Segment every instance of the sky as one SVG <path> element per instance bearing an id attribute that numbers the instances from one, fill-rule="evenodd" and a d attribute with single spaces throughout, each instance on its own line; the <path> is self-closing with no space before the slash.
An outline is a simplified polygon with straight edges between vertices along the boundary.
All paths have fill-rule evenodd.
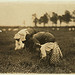
<path id="1" fill-rule="evenodd" d="M 41 1 L 43 0 L 35 1 L 26 1 L 22 0 L 24 1 L 20 0 L 14 0 L 16 1 L 12 0 L 14 1 L 10 0 L 11 1 L 7 0 L 8 1 L 4 0 L 0 0 L 0 26 L 19 26 L 17 25 L 22 26 L 24 26 L 24 21 L 26 26 L 30 26 L 33 25 L 32 13 L 33 15 L 35 12 L 38 18 L 43 15 L 43 14 L 47 12 L 48 13 L 51 15 L 51 12 L 55 12 L 59 14 L 60 15 L 64 14 L 65 10 L 69 10 L 71 13 L 74 9 L 75 11 L 75 1 L 64 1 L 66 2 L 62 1 Z"/>

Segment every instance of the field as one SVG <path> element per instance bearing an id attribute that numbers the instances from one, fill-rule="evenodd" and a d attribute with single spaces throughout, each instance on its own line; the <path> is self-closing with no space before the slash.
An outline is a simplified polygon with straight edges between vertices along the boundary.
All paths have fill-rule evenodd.
<path id="1" fill-rule="evenodd" d="M 31 52 L 33 51 L 23 49 L 15 51 L 14 49 L 15 45 L 15 42 L 13 38 L 15 34 L 16 33 L 19 31 L 4 31 L 0 33 L 0 73 L 47 73 L 45 74 L 54 73 L 75 73 L 75 31 L 70 31 L 66 28 L 62 28 L 59 30 L 53 30 L 50 28 L 34 28 L 38 31 L 48 31 L 52 33 L 56 38 L 56 40 L 58 43 L 60 47 L 63 54 L 63 59 L 61 63 L 59 65 L 55 66 L 49 65 L 46 61 L 42 62 L 39 61 L 40 58 L 39 57 L 37 52 Z M 19 30 L 23 28 L 18 27 Z M 11 28 L 14 29 L 14 28 L 15 27 Z M 0 29 L 2 29 L 1 27 Z M 7 27 L 6 29 L 8 29 Z"/>

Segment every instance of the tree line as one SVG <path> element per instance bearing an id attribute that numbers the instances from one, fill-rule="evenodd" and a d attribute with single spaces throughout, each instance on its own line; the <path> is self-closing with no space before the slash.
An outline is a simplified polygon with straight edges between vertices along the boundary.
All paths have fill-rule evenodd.
<path id="1" fill-rule="evenodd" d="M 59 15 L 55 12 L 52 12 L 52 15 L 50 15 L 46 12 L 47 13 L 43 14 L 44 15 L 39 17 L 41 18 L 37 18 L 37 17 L 36 13 L 32 15 L 34 17 L 33 22 L 35 25 L 36 28 L 38 23 L 39 24 L 41 25 L 42 22 L 44 27 L 45 27 L 48 22 L 51 21 L 53 26 L 54 23 L 57 27 L 57 21 L 59 21 L 61 27 L 62 22 L 67 23 L 65 24 L 69 24 L 69 22 L 73 22 L 71 21 L 75 22 L 75 9 L 72 13 L 71 15 L 70 11 L 66 10 L 63 15 Z"/>

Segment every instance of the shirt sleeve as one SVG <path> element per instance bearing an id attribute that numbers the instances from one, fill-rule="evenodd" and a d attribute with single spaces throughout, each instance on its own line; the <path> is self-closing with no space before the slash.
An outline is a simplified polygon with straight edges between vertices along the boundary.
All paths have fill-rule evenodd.
<path id="1" fill-rule="evenodd" d="M 43 47 L 42 45 L 41 50 L 42 58 L 46 57 L 46 53 L 44 45 Z"/>

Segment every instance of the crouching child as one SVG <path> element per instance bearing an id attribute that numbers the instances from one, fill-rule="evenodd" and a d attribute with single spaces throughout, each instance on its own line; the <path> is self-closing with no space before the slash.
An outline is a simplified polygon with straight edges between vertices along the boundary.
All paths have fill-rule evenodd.
<path id="1" fill-rule="evenodd" d="M 52 64 L 58 64 L 63 56 L 58 44 L 57 43 L 57 42 L 52 43 L 54 42 L 49 42 L 47 43 L 46 43 L 42 45 L 41 46 L 40 51 L 41 49 L 41 59 L 42 59 L 46 58 L 47 60 L 47 55 L 49 55 L 49 63 Z"/>
<path id="2" fill-rule="evenodd" d="M 28 29 L 23 29 L 19 31 L 19 32 L 15 34 L 14 38 L 15 40 L 15 50 L 17 50 L 25 48 L 26 44 L 25 42 L 29 40 L 33 35 L 34 34 L 37 32 L 35 30 L 31 28 L 26 28 Z"/>

